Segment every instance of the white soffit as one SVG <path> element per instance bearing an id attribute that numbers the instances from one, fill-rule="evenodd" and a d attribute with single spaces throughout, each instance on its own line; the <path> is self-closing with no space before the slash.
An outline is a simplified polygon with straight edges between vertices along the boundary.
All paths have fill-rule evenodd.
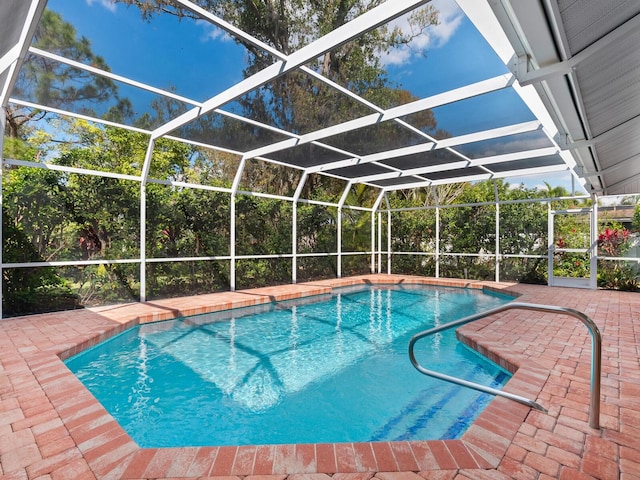
<path id="1" fill-rule="evenodd" d="M 490 5 L 515 52 L 513 69 L 520 82 L 534 86 L 555 124 L 558 144 L 575 159 L 577 172 L 587 183 L 586 190 L 601 195 L 631 194 L 640 192 L 640 50 L 640 3 L 636 0 L 489 0 Z"/>

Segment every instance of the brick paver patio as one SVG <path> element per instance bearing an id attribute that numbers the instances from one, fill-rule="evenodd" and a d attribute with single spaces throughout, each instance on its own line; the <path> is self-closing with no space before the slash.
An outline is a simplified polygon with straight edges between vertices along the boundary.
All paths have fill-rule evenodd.
<path id="1" fill-rule="evenodd" d="M 485 282 L 468 284 L 463 281 L 380 275 L 236 292 L 0 320 L 0 479 L 118 479 L 205 478 L 263 480 L 370 480 L 473 479 L 640 479 L 640 294 Z M 598 325 L 603 335 L 601 430 L 589 428 L 590 337 L 585 326 L 571 316 L 524 311 L 510 311 L 464 326 L 459 333 L 464 341 L 516 372 L 505 390 L 535 399 L 549 410 L 545 414 L 502 398 L 496 398 L 460 440 L 439 441 L 153 449 L 140 449 L 64 365 L 62 360 L 136 323 L 328 292 L 332 287 L 363 282 L 433 283 L 504 290 L 520 295 L 518 301 L 556 305 L 576 309 L 589 315 Z"/>

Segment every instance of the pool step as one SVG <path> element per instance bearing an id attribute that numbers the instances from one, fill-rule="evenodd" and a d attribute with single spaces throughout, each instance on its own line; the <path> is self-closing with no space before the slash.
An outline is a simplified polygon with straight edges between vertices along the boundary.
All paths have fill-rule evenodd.
<path id="1" fill-rule="evenodd" d="M 457 438 L 466 429 L 469 419 L 475 418 L 477 414 L 491 397 L 469 389 L 437 380 L 428 380 L 430 386 L 419 392 L 405 408 L 374 433 L 372 440 L 406 440 L 426 438 Z M 455 366 L 454 370 L 467 378 L 471 377 L 480 367 L 461 362 Z M 499 378 L 491 384 L 497 388 L 503 383 L 504 378 Z"/>

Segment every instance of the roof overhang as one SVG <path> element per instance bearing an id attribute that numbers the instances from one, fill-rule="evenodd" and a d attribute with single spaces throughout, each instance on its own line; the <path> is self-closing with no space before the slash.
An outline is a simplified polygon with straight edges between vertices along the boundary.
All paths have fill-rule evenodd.
<path id="1" fill-rule="evenodd" d="M 601 195 L 620 195 L 640 193 L 640 48 L 640 3 L 621 0 L 591 0 L 587 2 L 572 2 L 564 0 L 490 0 L 489 4 L 515 53 L 511 67 L 522 87 L 533 86 L 557 128 L 557 143 L 565 151 L 570 153 L 576 163 L 576 173 L 585 180 L 588 191 Z"/>

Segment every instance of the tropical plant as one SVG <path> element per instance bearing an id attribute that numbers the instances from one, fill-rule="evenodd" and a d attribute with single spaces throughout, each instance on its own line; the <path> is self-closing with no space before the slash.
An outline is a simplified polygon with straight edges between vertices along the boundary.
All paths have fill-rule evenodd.
<path id="1" fill-rule="evenodd" d="M 636 271 L 629 266 L 618 261 L 607 260 L 599 262 L 598 275 L 598 284 L 601 288 L 631 291 L 636 291 L 640 289 L 640 282 Z M 616 257 L 623 256 L 628 250 L 630 246 L 630 232 L 617 223 L 612 223 L 599 233 L 598 240 L 598 248 L 605 256 L 612 257 Z"/>

